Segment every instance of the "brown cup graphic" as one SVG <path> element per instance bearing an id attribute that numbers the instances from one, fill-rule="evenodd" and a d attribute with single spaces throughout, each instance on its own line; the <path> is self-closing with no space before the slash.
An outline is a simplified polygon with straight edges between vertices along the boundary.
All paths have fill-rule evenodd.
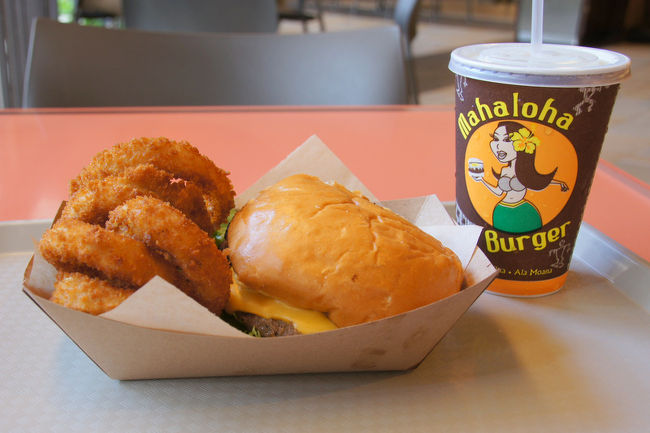
<path id="1" fill-rule="evenodd" d="M 565 281 L 582 216 L 620 81 L 629 74 L 629 58 L 610 51 L 582 47 L 546 45 L 535 48 L 528 44 L 484 44 L 459 48 L 452 53 L 449 67 L 456 75 L 456 212 L 458 222 L 476 224 L 484 228 L 478 245 L 501 273 L 487 291 L 516 296 L 540 296 L 558 291 Z"/>
<path id="2" fill-rule="evenodd" d="M 484 165 L 483 161 L 477 158 L 469 158 L 467 164 L 467 170 L 470 177 L 476 181 L 480 181 L 484 176 Z"/>

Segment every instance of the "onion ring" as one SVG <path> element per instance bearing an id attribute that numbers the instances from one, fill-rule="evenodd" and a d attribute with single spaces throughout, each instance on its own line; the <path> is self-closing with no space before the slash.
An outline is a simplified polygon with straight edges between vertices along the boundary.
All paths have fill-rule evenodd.
<path id="1" fill-rule="evenodd" d="M 90 180 L 122 173 L 127 167 L 146 163 L 150 163 L 159 168 L 169 172 L 175 177 L 195 182 L 203 191 L 207 207 L 215 227 L 225 221 L 230 211 L 234 206 L 234 191 L 227 172 L 219 168 L 209 159 L 203 155 L 193 146 L 185 141 L 174 141 L 161 137 L 159 138 L 142 138 L 119 144 L 96 155 L 91 162 L 70 184 L 71 195 Z"/>
<path id="2" fill-rule="evenodd" d="M 104 225 L 111 210 L 128 200 L 140 195 L 150 195 L 168 202 L 185 214 L 205 231 L 209 233 L 214 233 L 215 229 L 206 208 L 201 191 L 192 181 L 175 181 L 173 175 L 150 164 L 143 164 L 133 167 L 128 167 L 122 174 L 96 179 L 92 179 L 80 186 L 68 201 L 62 213 L 62 217 L 78 219 L 93 224 Z"/>
<path id="3" fill-rule="evenodd" d="M 56 281 L 54 285 L 55 289 L 50 298 L 50 300 L 63 306 L 91 314 L 98 315 L 113 309 L 130 296 L 136 290 L 116 287 L 104 280 L 76 272 L 59 272 Z"/>
<path id="4" fill-rule="evenodd" d="M 145 284 L 157 274 L 176 286 L 182 282 L 177 270 L 171 265 L 153 255 L 143 243 L 115 232 L 107 230 L 99 226 L 68 218 L 61 218 L 51 228 L 45 232 L 39 244 L 39 250 L 42 256 L 59 270 L 74 272 L 75 271 L 86 273 L 106 279 L 115 286 L 134 289 Z"/>
<path id="5" fill-rule="evenodd" d="M 221 313 L 229 298 L 229 290 L 232 278 L 228 260 L 208 235 L 182 213 L 168 204 L 152 197 L 140 196 L 127 201 L 110 212 L 106 228 L 141 242 L 154 251 L 160 254 L 180 269 L 185 278 L 190 282 L 191 290 L 184 290 L 188 295 L 217 315 Z"/>

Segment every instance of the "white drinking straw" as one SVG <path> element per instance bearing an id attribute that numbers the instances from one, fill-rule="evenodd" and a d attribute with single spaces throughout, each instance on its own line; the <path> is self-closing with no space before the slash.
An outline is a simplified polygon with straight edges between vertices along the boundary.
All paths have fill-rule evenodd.
<path id="1" fill-rule="evenodd" d="M 544 3 L 543 0 L 532 0 L 532 6 L 531 29 L 531 43 L 534 51 L 540 48 L 543 42 L 543 7 Z"/>

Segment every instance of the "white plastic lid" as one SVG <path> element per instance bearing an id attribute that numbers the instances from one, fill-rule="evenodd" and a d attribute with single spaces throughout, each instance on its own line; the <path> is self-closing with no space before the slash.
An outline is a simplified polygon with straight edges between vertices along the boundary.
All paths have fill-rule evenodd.
<path id="1" fill-rule="evenodd" d="M 618 83 L 630 74 L 630 58 L 619 53 L 607 50 L 580 46 L 543 44 L 535 49 L 530 43 L 494 43 L 465 46 L 455 49 L 451 54 L 449 69 L 459 75 L 484 81 L 522 85 L 546 87 L 588 87 L 608 85 Z"/>

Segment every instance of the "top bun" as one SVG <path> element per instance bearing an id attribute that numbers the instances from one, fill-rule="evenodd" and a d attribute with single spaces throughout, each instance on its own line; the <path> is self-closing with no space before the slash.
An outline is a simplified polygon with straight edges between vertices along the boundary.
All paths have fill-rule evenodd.
<path id="1" fill-rule="evenodd" d="M 261 192 L 257 198 L 250 201 L 236 214 L 228 230 L 228 242 L 232 266 L 243 284 L 296 307 L 324 312 L 339 327 L 349 326 L 398 314 L 434 302 L 459 291 L 463 277 L 461 265 L 457 256 L 437 240 L 398 215 L 337 184 L 329 184 L 309 175 L 293 175 Z"/>

